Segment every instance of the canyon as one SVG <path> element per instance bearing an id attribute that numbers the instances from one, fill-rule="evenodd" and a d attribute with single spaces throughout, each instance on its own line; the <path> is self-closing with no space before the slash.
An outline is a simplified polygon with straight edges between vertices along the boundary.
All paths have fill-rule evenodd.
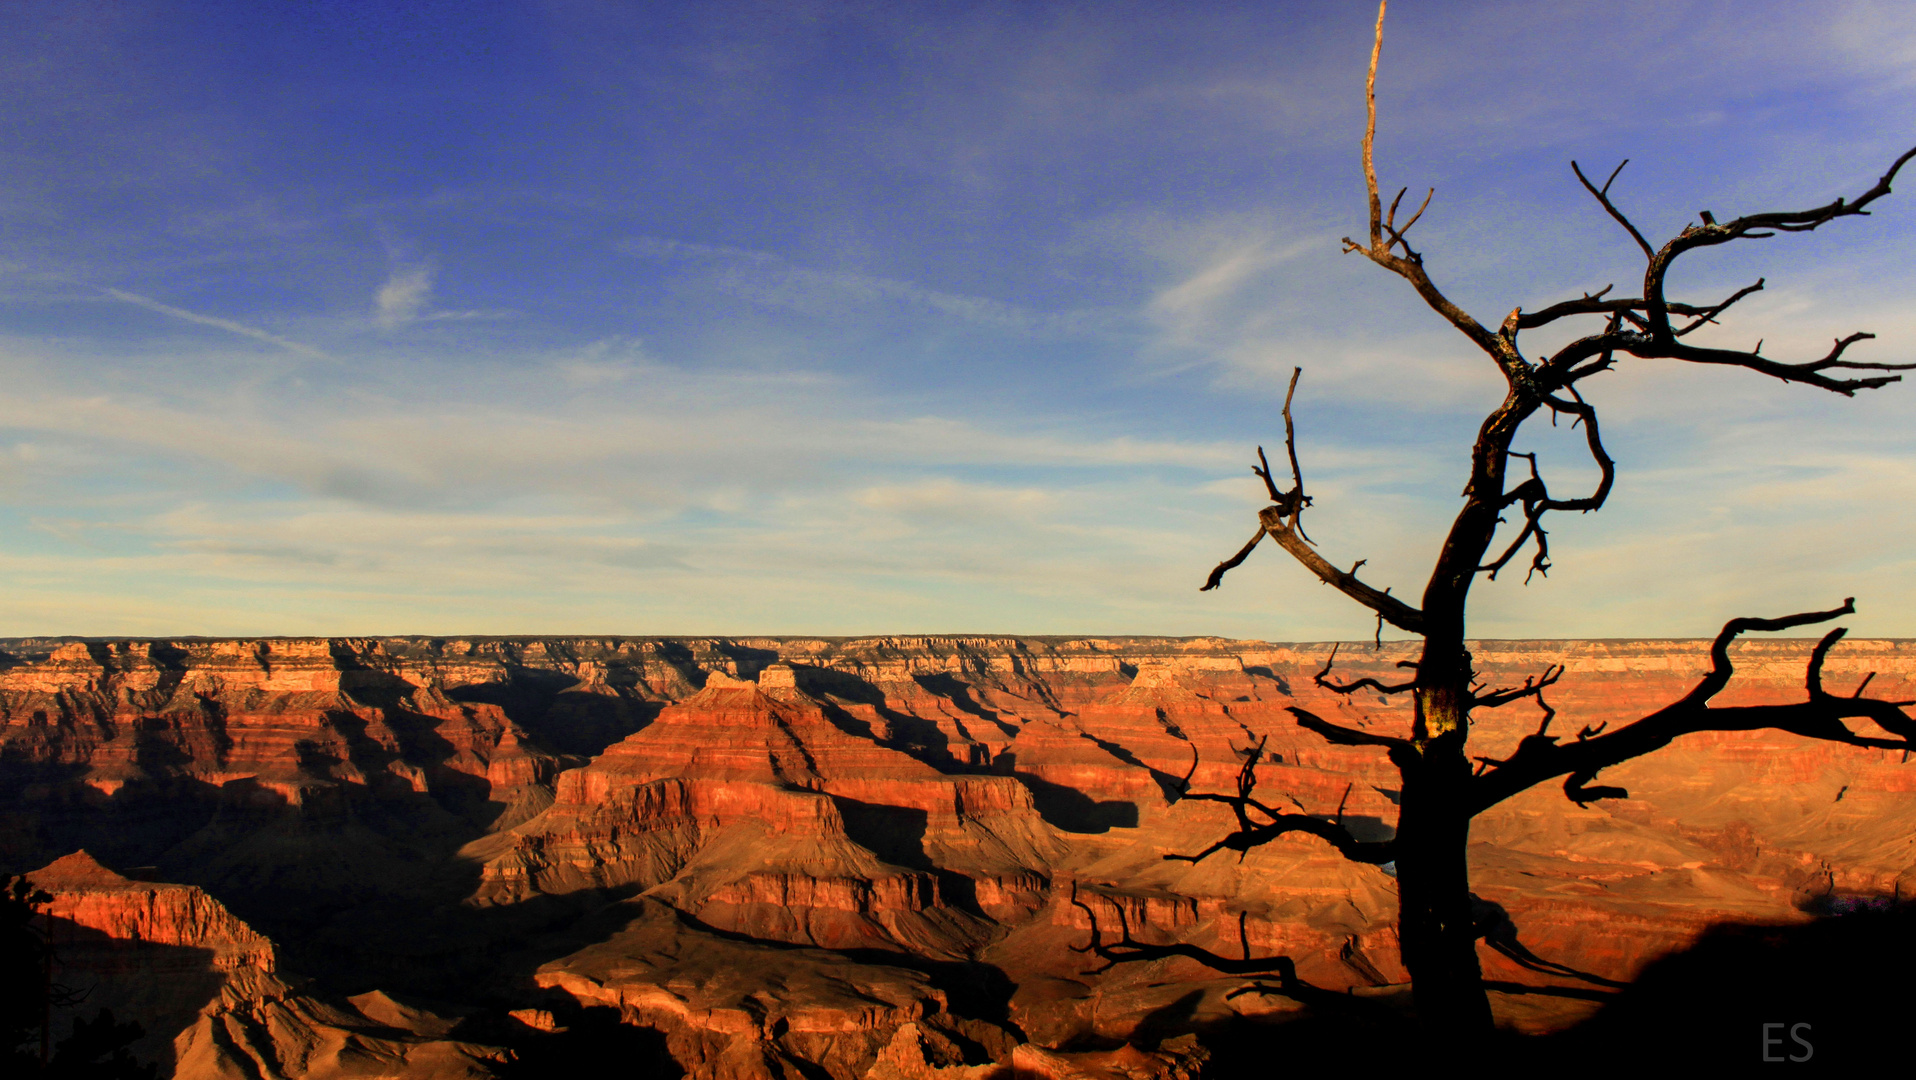
<path id="1" fill-rule="evenodd" d="M 648 1074 L 734 1079 L 1235 1076 L 1232 1054 L 1282 1041 L 1341 1008 L 1405 1009 L 1391 868 L 1352 863 L 1309 834 L 1190 861 L 1236 827 L 1229 807 L 1187 795 L 1235 791 L 1248 748 L 1262 745 L 1258 797 L 1384 839 L 1395 819 L 1395 771 L 1375 747 L 1331 745 L 1297 725 L 1293 705 L 1356 729 L 1406 732 L 1402 700 L 1317 686 L 1332 646 L 1193 638 L 918 637 L 857 638 L 415 638 L 0 642 L 0 872 L 26 875 L 55 898 L 44 910 L 64 982 L 145 1029 L 135 1053 L 176 1077 L 553 1076 L 597 1054 Z M 1482 813 L 1472 830 L 1472 883 L 1489 928 L 1482 954 L 1500 1026 L 1539 1037 L 1599 1022 L 1606 1000 L 1731 925 L 1793 933 L 1835 912 L 1891 906 L 1916 893 L 1916 771 L 1900 754 L 1759 731 L 1695 735 L 1603 775 L 1630 796 L 1579 806 L 1548 785 Z M 1708 666 L 1706 641 L 1483 641 L 1472 652 L 1484 683 L 1514 686 L 1560 663 L 1553 732 L 1625 723 L 1682 695 Z M 1916 699 L 1916 642 L 1843 641 L 1823 668 L 1830 690 Z M 1811 640 L 1741 641 L 1726 704 L 1799 700 Z M 1289 958 L 1287 980 L 1223 973 L 1184 954 L 1113 964 L 1094 945 L 1181 945 L 1236 960 Z M 1472 752 L 1496 759 L 1538 728 L 1540 711 L 1527 701 L 1478 715 Z M 1408 643 L 1341 645 L 1337 675 L 1395 680 Z"/>

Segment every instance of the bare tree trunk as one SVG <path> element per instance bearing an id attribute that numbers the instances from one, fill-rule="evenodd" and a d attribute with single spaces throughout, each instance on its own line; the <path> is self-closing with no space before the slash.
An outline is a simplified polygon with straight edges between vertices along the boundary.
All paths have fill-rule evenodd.
<path id="1" fill-rule="evenodd" d="M 1462 507 L 1439 555 L 1423 597 L 1425 645 L 1418 662 L 1411 753 L 1398 756 L 1404 783 L 1397 836 L 1401 958 L 1411 977 L 1419 1020 L 1433 1030 L 1461 1039 L 1490 1033 L 1493 1023 L 1476 949 L 1477 936 L 1471 911 L 1467 854 L 1473 806 L 1467 745 L 1474 673 L 1465 642 L 1467 597 L 1498 524 L 1510 440 L 1536 406 L 1514 392 L 1484 421 L 1473 449 L 1471 476 Z"/>
<path id="2" fill-rule="evenodd" d="M 1471 815 L 1465 794 L 1469 773 L 1459 736 L 1448 735 L 1428 743 L 1423 754 L 1403 770 L 1404 785 L 1397 837 L 1398 846 L 1399 926 L 1401 958 L 1411 978 L 1415 1005 L 1421 1023 L 1435 1032 L 1463 1039 L 1492 1030 L 1492 1018 L 1479 967 L 1470 901 L 1467 854 Z"/>

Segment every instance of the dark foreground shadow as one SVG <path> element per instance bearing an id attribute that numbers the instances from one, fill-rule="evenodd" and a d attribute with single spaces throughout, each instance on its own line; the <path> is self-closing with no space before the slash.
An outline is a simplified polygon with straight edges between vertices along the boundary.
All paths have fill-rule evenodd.
<path id="1" fill-rule="evenodd" d="M 1797 1065 L 1797 1071 L 1901 1071 L 1909 1060 L 1911 971 L 1916 969 L 1916 908 L 1864 901 L 1825 905 L 1831 913 L 1797 925 L 1723 924 L 1708 930 L 1693 947 L 1653 963 L 1636 982 L 1616 991 L 1575 978 L 1558 985 L 1491 984 L 1492 990 L 1605 1002 L 1592 1018 L 1568 1031 L 1538 1037 L 1503 1031 L 1488 1041 L 1471 1041 L 1418 1025 L 1408 986 L 1378 987 L 1349 996 L 1323 990 L 1302 994 L 1255 982 L 1236 992 L 1289 997 L 1302 1007 L 1293 1012 L 1265 1017 L 1194 1015 L 1198 995 L 1189 995 L 1145 1017 L 1132 1041 L 1147 1048 L 1160 1039 L 1194 1031 L 1210 1055 L 1203 1077 L 1273 1076 L 1276 1062 L 1287 1072 L 1375 1070 L 1456 1062 L 1491 1068 L 1487 1075 L 1604 1076 L 1733 1075 Z M 1538 959 L 1540 973 L 1559 974 L 1572 970 Z"/>
<path id="2" fill-rule="evenodd" d="M 502 1072 L 505 1077 L 535 1080 L 564 1077 L 642 1077 L 651 1080 L 675 1080 L 685 1075 L 684 1069 L 669 1054 L 665 1036 L 656 1030 L 622 1023 L 619 1010 L 608 1007 L 589 1007 L 570 1011 L 562 1031 L 513 1040 L 517 1059 Z"/>
<path id="3" fill-rule="evenodd" d="M 1797 1064 L 1850 1070 L 1909 1060 L 1912 969 L 1916 971 L 1916 907 L 1863 902 L 1836 906 L 1813 922 L 1789 926 L 1726 924 L 1711 928 L 1692 948 L 1657 961 L 1598 1014 L 1575 1030 L 1537 1041 L 1536 1051 L 1552 1058 L 1581 1061 L 1606 1068 L 1700 1066 L 1723 1072 Z"/>

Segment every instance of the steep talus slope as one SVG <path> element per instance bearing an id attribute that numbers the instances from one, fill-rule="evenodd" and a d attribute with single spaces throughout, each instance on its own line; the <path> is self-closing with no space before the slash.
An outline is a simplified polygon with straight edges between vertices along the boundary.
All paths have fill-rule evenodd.
<path id="1" fill-rule="evenodd" d="M 1329 745 L 1295 724 L 1293 705 L 1352 727 L 1402 732 L 1404 707 L 1369 690 L 1342 697 L 1315 684 L 1330 647 L 1212 639 L 923 637 L 849 639 L 378 639 L 134 642 L 0 642 L 0 865 L 69 881 L 53 890 L 104 956 L 125 941 L 178 950 L 127 964 L 125 1001 L 152 1031 L 143 1051 L 201 1076 L 247 1058 L 238 1075 L 328 1075 L 377 1061 L 475 1074 L 553 1058 L 611 1015 L 698 1077 L 960 1075 L 1013 1059 L 1060 1074 L 1093 1067 L 1090 1048 L 1130 1040 L 1134 1069 L 1191 1070 L 1201 1055 L 1174 1037 L 1281 1019 L 1307 1007 L 1177 956 L 1104 969 L 1089 943 L 1189 944 L 1229 958 L 1286 957 L 1311 987 L 1381 1002 L 1398 982 L 1389 869 L 1348 863 L 1310 836 L 1188 861 L 1233 829 L 1229 809 L 1185 794 L 1234 791 L 1247 749 L 1261 745 L 1257 797 L 1385 838 L 1396 815 L 1395 772 L 1375 749 Z M 1895 755 L 1757 732 L 1694 737 L 1603 776 L 1632 796 L 1579 809 L 1553 787 L 1520 795 L 1482 815 L 1472 836 L 1475 885 L 1504 952 L 1485 948 L 1486 972 L 1514 988 L 1624 980 L 1722 920 L 1790 922 L 1832 897 L 1916 894 L 1916 773 Z M 1509 686 L 1562 662 L 1553 733 L 1628 721 L 1681 695 L 1708 664 L 1704 642 L 1479 642 L 1474 657 L 1485 683 Z M 1916 648 L 1900 642 L 1844 642 L 1825 667 L 1826 684 L 1915 698 Z M 1726 703 L 1799 698 L 1808 641 L 1744 642 Z M 1499 991 L 1499 1013 L 1520 1028 L 1560 1027 L 1591 1007 L 1583 998 Z M 1527 702 L 1481 714 L 1475 752 L 1496 758 L 1536 729 L 1541 714 Z M 1398 681 L 1408 645 L 1340 648 L 1335 676 Z"/>

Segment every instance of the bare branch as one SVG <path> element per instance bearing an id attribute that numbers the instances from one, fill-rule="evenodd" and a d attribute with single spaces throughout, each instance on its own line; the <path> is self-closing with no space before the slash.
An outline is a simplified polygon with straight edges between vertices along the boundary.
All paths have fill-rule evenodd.
<path id="1" fill-rule="evenodd" d="M 1573 383 L 1565 387 L 1574 401 L 1568 402 L 1552 397 L 1546 397 L 1544 403 L 1555 413 L 1565 413 L 1575 416 L 1585 429 L 1587 449 L 1600 471 L 1600 480 L 1591 495 L 1581 499 L 1555 500 L 1545 497 L 1544 510 L 1588 512 L 1600 509 L 1607 499 L 1615 481 L 1615 464 L 1608 454 L 1602 442 L 1596 409 L 1584 401 Z"/>
<path id="2" fill-rule="evenodd" d="M 1852 698 L 1860 698 L 1862 694 L 1873 679 L 1877 673 L 1874 671 L 1867 673 L 1856 689 L 1851 695 Z"/>
<path id="3" fill-rule="evenodd" d="M 1675 331 L 1670 331 L 1667 341 L 1642 338 L 1624 343 L 1622 347 L 1632 355 L 1653 359 L 1675 359 L 1690 363 L 1746 368 L 1787 382 L 1805 384 L 1851 397 L 1858 390 L 1876 389 L 1902 380 L 1900 375 L 1884 375 L 1859 378 L 1833 378 L 1822 373 L 1834 369 L 1892 372 L 1916 370 L 1916 363 L 1854 362 L 1843 359 L 1843 354 L 1854 343 L 1875 338 L 1874 334 L 1860 332 L 1835 340 L 1830 351 L 1818 360 L 1795 363 L 1774 361 L 1753 352 L 1692 346 L 1675 340 Z"/>
<path id="4" fill-rule="evenodd" d="M 1237 830 L 1196 854 L 1165 854 L 1164 860 L 1197 863 L 1222 850 L 1238 851 L 1240 862 L 1251 848 L 1262 846 L 1290 833 L 1303 833 L 1319 837 L 1338 849 L 1347 859 L 1374 864 L 1389 862 L 1395 857 L 1393 841 L 1360 841 L 1343 825 L 1343 803 L 1333 819 L 1278 811 L 1260 802 L 1251 795 L 1256 785 L 1256 767 L 1264 758 L 1268 736 L 1256 745 L 1239 752 L 1245 757 L 1237 779 L 1237 794 L 1187 793 L 1182 797 L 1187 800 L 1217 802 L 1230 806 L 1240 826 Z M 1262 823 L 1254 821 L 1250 815 L 1254 811 L 1268 819 Z"/>
<path id="5" fill-rule="evenodd" d="M 1524 527 L 1501 555 L 1491 562 L 1479 567 L 1479 572 L 1487 572 L 1488 579 L 1494 581 L 1501 570 L 1516 554 L 1530 537 L 1534 536 L 1537 541 L 1537 548 L 1530 570 L 1525 579 L 1525 584 L 1529 583 L 1530 577 L 1539 572 L 1547 574 L 1549 566 L 1548 557 L 1547 532 L 1539 525 L 1543 507 L 1533 503 L 1526 511 Z"/>
<path id="6" fill-rule="evenodd" d="M 1303 814 L 1274 813 L 1269 823 L 1240 829 L 1195 854 L 1164 854 L 1163 860 L 1197 863 L 1222 850 L 1238 851 L 1240 859 L 1252 848 L 1270 843 L 1289 833 L 1301 833 L 1316 836 L 1335 847 L 1343 857 L 1352 861 L 1375 865 L 1390 862 L 1396 858 L 1394 841 L 1359 841 L 1340 822 Z M 1233 803 L 1233 797 L 1213 794 L 1192 794 L 1184 797 L 1195 800 Z"/>
<path id="7" fill-rule="evenodd" d="M 1376 115 L 1375 83 L 1387 0 L 1382 0 L 1366 84 L 1367 125 L 1362 147 L 1369 209 L 1369 243 L 1360 245 L 1346 236 L 1342 242 L 1346 253 L 1355 251 L 1408 280 L 1428 304 L 1501 364 L 1508 378 L 1518 378 L 1522 362 L 1508 346 L 1445 296 L 1430 279 L 1422 266 L 1422 257 L 1403 239 L 1403 234 L 1423 213 L 1422 207 L 1402 231 L 1392 227 L 1387 237 L 1374 162 Z M 1392 249 L 1401 244 L 1404 254 L 1398 257 Z"/>
<path id="8" fill-rule="evenodd" d="M 1539 973 L 1560 975 L 1615 989 L 1624 988 L 1626 984 L 1541 958 L 1520 941 L 1516 925 L 1502 906 L 1479 898 L 1473 893 L 1471 897 L 1472 918 L 1477 935 L 1489 946 L 1520 966 Z"/>
<path id="9" fill-rule="evenodd" d="M 1806 668 L 1806 690 L 1811 700 L 1827 697 L 1821 682 L 1822 669 L 1829 650 L 1846 635 L 1846 628 L 1838 627 L 1825 634 L 1814 648 Z"/>
<path id="10" fill-rule="evenodd" d="M 1675 336 L 1682 337 L 1707 324 L 1713 323 L 1722 312 L 1743 298 L 1764 288 L 1766 279 L 1760 278 L 1753 284 L 1740 289 L 1720 303 L 1704 311 L 1691 311 L 1689 305 L 1666 305 L 1666 309 L 1675 314 L 1692 314 L 1696 316 L 1691 323 L 1675 331 Z"/>
<path id="11" fill-rule="evenodd" d="M 1342 240 L 1346 252 L 1360 252 L 1375 263 L 1405 278 L 1432 309 L 1442 316 L 1500 364 L 1509 378 L 1518 378 L 1522 363 L 1497 334 L 1488 330 L 1472 316 L 1446 297 L 1429 277 L 1422 264 L 1422 257 L 1404 244 L 1407 254 L 1400 257 L 1383 248 L 1381 239 L 1374 249 L 1359 245 L 1347 237 Z M 1404 243 L 1399 237 L 1395 242 Z"/>
<path id="12" fill-rule="evenodd" d="M 1790 382 L 1803 383 L 1849 396 L 1860 390 L 1875 389 L 1901 379 L 1896 375 L 1881 375 L 1849 379 L 1833 378 L 1822 373 L 1834 369 L 1888 372 L 1916 369 L 1913 364 L 1857 363 L 1841 358 L 1849 345 L 1872 336 L 1858 333 L 1837 340 L 1829 354 L 1819 360 L 1792 364 L 1763 359 L 1758 353 L 1696 347 L 1681 343 L 1678 338 L 1701 325 L 1695 322 L 1679 331 L 1670 324 L 1671 309 L 1663 295 L 1670 267 L 1685 252 L 1747 238 L 1759 238 L 1781 232 L 1807 232 L 1838 218 L 1866 214 L 1865 207 L 1891 192 L 1891 185 L 1902 167 L 1916 156 L 1916 147 L 1897 158 L 1877 183 L 1854 200 L 1840 198 L 1811 210 L 1752 214 L 1719 224 L 1706 213 L 1703 224 L 1689 226 L 1657 251 L 1644 250 L 1648 259 L 1643 290 L 1647 328 L 1644 339 L 1625 343 L 1625 351 L 1646 358 L 1667 358 L 1696 363 L 1745 367 Z"/>
<path id="13" fill-rule="evenodd" d="M 1629 159 L 1623 159 L 1606 180 L 1606 181 L 1599 193 L 1601 195 L 1607 195 L 1608 191 L 1625 166 L 1629 163 Z"/>
<path id="14" fill-rule="evenodd" d="M 1609 301 L 1603 299 L 1615 286 L 1611 283 L 1595 293 L 1586 293 L 1580 299 L 1560 302 L 1537 312 L 1521 314 L 1516 325 L 1520 329 L 1527 329 L 1543 326 L 1562 318 L 1585 314 L 1604 314 L 1640 305 L 1640 301 L 1628 299 Z"/>
<path id="15" fill-rule="evenodd" d="M 1537 538 L 1538 551 L 1533 563 L 1533 573 L 1539 570 L 1547 570 L 1548 560 L 1547 537 L 1539 522 L 1549 502 L 1547 489 L 1540 475 L 1535 453 L 1527 453 L 1506 451 L 1507 456 L 1525 458 L 1530 465 L 1531 477 L 1503 495 L 1501 505 L 1506 507 L 1521 500 L 1525 508 L 1525 523 L 1523 528 L 1502 554 L 1491 562 L 1478 567 L 1476 571 L 1488 574 L 1489 580 L 1494 580 L 1501 570 L 1533 535 Z"/>
<path id="16" fill-rule="evenodd" d="M 1259 464 L 1252 467 L 1252 472 L 1263 480 L 1272 503 L 1260 516 L 1261 522 L 1268 522 L 1274 513 L 1280 521 L 1288 514 L 1284 529 L 1293 532 L 1308 545 L 1310 540 L 1302 531 L 1300 522 L 1301 510 L 1312 501 L 1305 493 L 1295 446 L 1295 433 L 1291 405 L 1302 367 L 1294 367 L 1282 412 L 1286 434 L 1286 446 L 1292 470 L 1293 486 L 1288 492 L 1281 492 L 1277 487 L 1264 449 L 1261 445 L 1257 448 Z M 1213 569 L 1200 591 L 1211 591 L 1219 586 L 1225 573 L 1243 563 L 1265 534 L 1269 525 L 1261 525 L 1260 530 L 1236 554 Z"/>
<path id="17" fill-rule="evenodd" d="M 1563 301 L 1536 312 L 1524 312 L 1516 321 L 1519 329 L 1537 328 L 1571 316 L 1598 314 L 1638 313 L 1647 310 L 1647 301 L 1636 297 L 1603 299 L 1614 286 L 1607 286 L 1601 291 L 1573 300 Z M 1726 309 L 1743 298 L 1765 288 L 1765 279 L 1760 279 L 1754 284 L 1743 288 L 1715 305 L 1698 305 L 1672 302 L 1665 306 L 1671 314 L 1695 318 L 1698 322 L 1676 333 L 1681 336 L 1702 323 L 1711 322 Z"/>
<path id="18" fill-rule="evenodd" d="M 1295 444 L 1295 431 L 1291 409 L 1294 394 L 1301 375 L 1301 367 L 1294 367 L 1282 410 L 1285 427 L 1285 441 L 1294 483 L 1291 492 L 1291 526 L 1306 543 L 1310 543 L 1309 537 L 1301 530 L 1301 511 L 1312 502 L 1305 490 Z M 1265 462 L 1265 476 L 1269 486 L 1270 480 L 1268 462 Z M 1283 496 L 1273 496 L 1273 503 L 1283 504 Z M 1260 460 L 1262 460 L 1262 450 L 1260 446 Z"/>
<path id="19" fill-rule="evenodd" d="M 1592 785 L 1597 770 L 1589 770 L 1576 773 L 1566 777 L 1563 787 L 1566 797 L 1581 807 L 1587 807 L 1591 802 L 1608 799 L 1627 799 L 1629 795 L 1627 789 L 1612 786 Z"/>
<path id="20" fill-rule="evenodd" d="M 1607 734 L 1586 728 L 1575 743 L 1559 745 L 1554 737 L 1539 735 L 1524 739 L 1515 754 L 1475 780 L 1477 812 L 1543 780 L 1565 775 L 1565 793 L 1582 804 L 1596 799 L 1628 797 L 1622 788 L 1593 786 L 1596 775 L 1604 768 L 1653 752 L 1683 735 L 1703 731 L 1734 731 L 1773 728 L 1808 738 L 1862 747 L 1908 751 L 1916 748 L 1916 721 L 1902 710 L 1912 703 L 1863 698 L 1860 692 L 1846 698 L 1829 695 L 1821 686 L 1821 669 L 1829 651 L 1843 637 L 1840 629 L 1827 634 L 1813 650 L 1806 672 L 1806 700 L 1794 703 L 1731 707 L 1713 706 L 1709 703 L 1728 683 L 1734 672 L 1728 646 L 1744 632 L 1784 630 L 1826 621 L 1854 611 L 1852 600 L 1838 608 L 1771 619 L 1741 618 L 1728 621 L 1711 646 L 1712 667 L 1689 693 L 1666 708 Z M 1857 734 L 1844 720 L 1867 719 L 1892 738 Z"/>
<path id="21" fill-rule="evenodd" d="M 1773 632 L 1827 621 L 1854 612 L 1854 597 L 1849 597 L 1837 608 L 1824 611 L 1802 613 L 1771 619 L 1745 617 L 1729 620 L 1713 641 L 1711 651 L 1712 669 L 1679 704 L 1705 704 L 1726 686 L 1734 671 L 1728 652 L 1730 644 L 1738 637 L 1747 632 Z"/>
<path id="22" fill-rule="evenodd" d="M 1134 941 L 1122 906 L 1115 905 L 1120 924 L 1120 940 L 1113 944 L 1104 943 L 1096 912 L 1080 899 L 1074 882 L 1070 901 L 1085 912 L 1091 924 L 1091 940 L 1085 947 L 1069 946 L 1074 952 L 1096 954 L 1105 964 L 1083 974 L 1099 975 L 1122 963 L 1148 962 L 1178 957 L 1191 960 L 1224 974 L 1277 976 L 1277 986 L 1260 981 L 1225 994 L 1227 999 L 1251 993 L 1279 995 L 1328 1012 L 1360 1015 L 1374 1022 L 1390 1022 L 1398 1018 L 1387 1006 L 1343 992 L 1318 987 L 1298 977 L 1294 961 L 1286 955 L 1252 958 L 1246 923 L 1247 912 L 1238 912 L 1240 958 L 1232 959 L 1188 943 L 1153 945 Z M 1350 964 L 1368 972 L 1373 981 L 1379 980 L 1373 967 Z"/>
<path id="23" fill-rule="evenodd" d="M 1373 153 L 1376 124 L 1376 104 L 1375 87 L 1382 42 L 1387 0 L 1380 0 L 1373 45 L 1366 82 L 1367 122 L 1362 147 L 1362 154 L 1369 201 L 1369 229 L 1372 247 L 1379 245 L 1382 239 L 1381 220 L 1382 216 Z"/>
<path id="24" fill-rule="evenodd" d="M 1382 694 L 1392 695 L 1416 689 L 1416 680 L 1402 684 L 1386 685 L 1373 678 L 1366 677 L 1347 684 L 1337 683 L 1327 678 L 1333 667 L 1339 644 L 1335 642 L 1324 666 L 1314 677 L 1314 682 L 1318 686 L 1343 695 L 1348 695 L 1363 687 L 1370 687 Z"/>
<path id="25" fill-rule="evenodd" d="M 1421 633 L 1423 625 L 1422 612 L 1362 582 L 1352 573 L 1344 571 L 1332 564 L 1287 526 L 1280 507 L 1272 506 L 1260 512 L 1260 519 L 1273 539 L 1322 581 L 1369 608 L 1392 625 L 1412 633 Z"/>
<path id="26" fill-rule="evenodd" d="M 1721 224 L 1706 218 L 1704 225 L 1688 227 L 1665 247 L 1664 263 L 1686 250 L 1715 245 L 1754 235 L 1760 231 L 1791 232 L 1811 231 L 1840 217 L 1867 215 L 1866 206 L 1891 193 L 1893 182 L 1903 166 L 1916 157 L 1916 147 L 1898 157 L 1872 187 L 1852 201 L 1840 197 L 1827 204 L 1810 210 L 1762 213 L 1743 216 Z"/>
<path id="27" fill-rule="evenodd" d="M 1075 881 L 1069 902 L 1085 911 L 1091 922 L 1092 941 L 1085 947 L 1069 946 L 1074 952 L 1095 954 L 1105 962 L 1104 966 L 1084 973 L 1101 974 L 1120 963 L 1152 961 L 1176 956 L 1191 959 L 1224 973 L 1244 975 L 1278 973 L 1287 986 L 1296 983 L 1295 965 L 1289 957 L 1280 955 L 1253 960 L 1249 955 L 1248 941 L 1240 922 L 1240 942 L 1245 954 L 1242 959 L 1233 960 L 1189 944 L 1149 945 L 1136 942 L 1132 937 L 1122 906 L 1115 905 L 1119 917 L 1121 936 L 1116 944 L 1104 944 L 1096 912 L 1079 898 Z"/>
<path id="28" fill-rule="evenodd" d="M 1301 510 L 1312 503 L 1305 491 L 1295 445 L 1295 428 L 1291 407 L 1302 368 L 1294 368 L 1283 408 L 1286 436 L 1286 447 L 1292 471 L 1293 487 L 1288 491 L 1278 491 L 1262 446 L 1259 450 L 1260 465 L 1252 468 L 1273 494 L 1273 503 L 1260 511 L 1261 533 L 1245 544 L 1236 555 L 1215 567 L 1199 591 L 1208 591 L 1218 586 L 1224 574 L 1242 563 L 1266 532 L 1321 580 L 1332 585 L 1378 614 L 1380 618 L 1411 633 L 1421 633 L 1422 612 L 1356 579 L 1354 566 L 1350 573 L 1339 569 L 1318 553 L 1301 528 Z"/>
<path id="29" fill-rule="evenodd" d="M 1472 707 L 1489 708 L 1493 709 L 1527 697 L 1536 697 L 1547 714 L 1543 726 L 1537 733 L 1541 736 L 1555 712 L 1542 702 L 1541 691 L 1556 683 L 1567 670 L 1562 664 L 1552 665 L 1540 676 L 1527 676 L 1521 687 L 1501 689 L 1482 695 L 1473 694 L 1471 700 Z"/>
<path id="30" fill-rule="evenodd" d="M 1266 486 L 1268 495 L 1272 502 L 1279 502 L 1283 497 L 1282 493 L 1276 487 L 1263 446 L 1259 445 L 1257 449 L 1259 465 L 1252 466 L 1253 473 L 1263 480 Z"/>
<path id="31" fill-rule="evenodd" d="M 1546 736 L 1550 724 L 1556 716 L 1556 710 L 1550 706 L 1542 695 L 1540 686 L 1535 696 L 1537 704 L 1542 714 L 1538 729 L 1535 735 L 1539 737 Z M 1563 668 L 1559 665 L 1559 675 Z"/>
<path id="32" fill-rule="evenodd" d="M 1333 724 L 1299 707 L 1291 706 L 1287 710 L 1292 713 L 1300 726 L 1317 734 L 1333 744 L 1342 745 L 1366 745 L 1379 746 L 1394 750 L 1406 750 L 1412 748 L 1409 740 L 1366 732 Z"/>
<path id="33" fill-rule="evenodd" d="M 1626 158 L 1612 173 L 1600 190 L 1582 172 L 1578 163 L 1572 160 L 1573 171 L 1579 180 L 1612 218 L 1622 225 L 1639 246 L 1646 257 L 1654 259 L 1655 252 L 1643 235 L 1615 205 L 1607 195 L 1609 188 L 1628 161 Z"/>
<path id="34" fill-rule="evenodd" d="M 1208 591 L 1218 588 L 1225 573 L 1242 563 L 1266 534 L 1264 529 L 1260 528 L 1256 534 L 1233 556 L 1217 565 L 1211 572 L 1205 584 L 1200 587 L 1200 591 Z"/>
<path id="35" fill-rule="evenodd" d="M 1407 255 L 1413 254 L 1404 238 L 1410 229 L 1421 217 L 1434 197 L 1434 187 L 1432 187 L 1417 210 L 1401 229 L 1394 226 L 1396 202 L 1393 202 L 1390 218 L 1385 227 L 1387 235 L 1385 245 L 1386 252 L 1393 246 L 1402 245 Z M 1401 190 L 1397 199 L 1401 199 L 1403 193 Z"/>
<path id="36" fill-rule="evenodd" d="M 1536 549 L 1525 583 L 1534 575 L 1547 573 L 1550 568 L 1548 534 L 1541 524 L 1542 514 L 1554 510 L 1588 512 L 1601 508 L 1614 484 L 1615 466 L 1602 443 L 1595 409 L 1584 400 L 1573 384 L 1565 382 L 1572 401 L 1545 395 L 1543 402 L 1555 415 L 1567 413 L 1577 418 L 1572 423 L 1584 426 L 1588 449 L 1601 474 L 1598 484 L 1589 497 L 1561 500 L 1551 498 L 1539 471 L 1536 454 L 1506 451 L 1508 456 L 1525 458 L 1530 463 L 1531 477 L 1504 495 L 1502 506 L 1522 501 L 1524 508 L 1524 526 L 1499 557 L 1477 568 L 1493 580 L 1530 538 L 1535 537 Z"/>

